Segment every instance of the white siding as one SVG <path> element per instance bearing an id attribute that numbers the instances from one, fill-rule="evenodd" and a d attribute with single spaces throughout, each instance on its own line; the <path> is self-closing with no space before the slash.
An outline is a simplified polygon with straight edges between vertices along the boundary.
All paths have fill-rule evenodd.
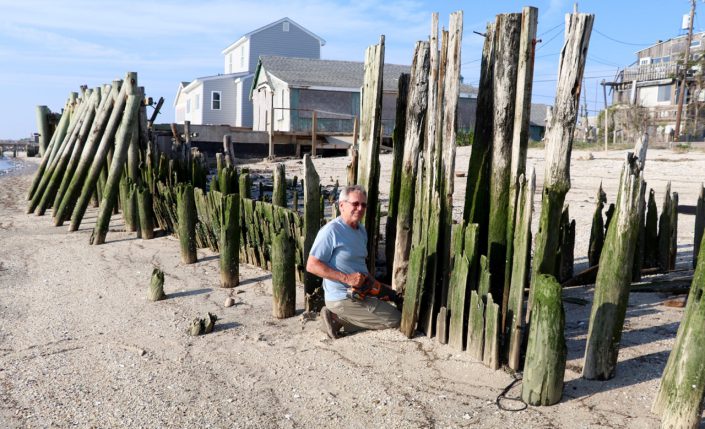
<path id="1" fill-rule="evenodd" d="M 250 71 L 248 61 L 250 54 L 250 40 L 248 39 L 233 47 L 224 53 L 224 62 L 225 66 L 224 70 L 226 74 L 245 72 Z"/>

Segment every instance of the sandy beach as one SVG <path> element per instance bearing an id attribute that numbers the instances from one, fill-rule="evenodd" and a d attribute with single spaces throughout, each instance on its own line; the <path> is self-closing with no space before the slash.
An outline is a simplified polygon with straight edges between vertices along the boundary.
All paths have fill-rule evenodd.
<path id="1" fill-rule="evenodd" d="M 44 218 L 25 214 L 27 190 L 40 159 L 20 156 L 22 167 L 0 174 L 0 427 L 7 428 L 440 428 L 658 428 L 659 420 L 649 412 L 684 309 L 664 306 L 670 295 L 651 293 L 631 294 L 616 377 L 609 381 L 588 381 L 580 378 L 590 306 L 565 302 L 568 355 L 563 400 L 553 407 L 524 407 L 522 402 L 496 399 L 515 379 L 508 371 L 492 371 L 466 354 L 420 335 L 409 340 L 396 330 L 358 333 L 333 341 L 318 329 L 318 322 L 303 314 L 303 288 L 297 287 L 297 316 L 279 321 L 271 316 L 271 278 L 268 272 L 242 264 L 240 288 L 220 289 L 218 254 L 202 248 L 197 264 L 180 264 L 178 240 L 167 235 L 144 241 L 125 231 L 121 216 L 113 216 L 106 244 L 92 247 L 88 242 L 97 211 L 91 208 L 78 232 L 52 226 L 49 210 Z M 584 268 L 597 187 L 602 181 L 609 203 L 615 202 L 620 172 L 627 151 L 591 152 L 573 151 L 571 169 L 570 214 L 576 221 L 576 271 Z M 649 187 L 654 188 L 660 213 L 667 180 L 680 197 L 680 205 L 695 205 L 705 169 L 705 153 L 651 149 L 648 154 L 645 176 Z M 691 268 L 694 215 L 680 214 L 678 221 L 678 269 Z M 346 157 L 314 159 L 323 186 L 344 183 Z M 164 270 L 167 299 L 153 304 L 146 299 L 151 271 L 156 266 Z M 219 317 L 214 333 L 190 338 L 185 332 L 192 319 L 213 312 Z M 537 209 L 543 180 L 543 150 L 531 149 L 528 156 L 537 173 Z M 386 204 L 390 177 L 391 154 L 382 155 L 381 200 Z M 460 218 L 466 178 L 455 178 L 456 218 Z M 565 295 L 592 301 L 592 286 L 565 288 Z M 470 149 L 458 148 L 455 171 L 466 172 Z M 301 160 L 286 160 L 287 177 L 303 177 Z M 271 163 L 249 162 L 252 171 L 271 171 Z M 507 393 L 508 398 L 520 395 L 520 382 Z M 227 308 L 222 305 L 229 295 L 236 305 Z M 689 275 L 686 270 L 672 275 Z"/>

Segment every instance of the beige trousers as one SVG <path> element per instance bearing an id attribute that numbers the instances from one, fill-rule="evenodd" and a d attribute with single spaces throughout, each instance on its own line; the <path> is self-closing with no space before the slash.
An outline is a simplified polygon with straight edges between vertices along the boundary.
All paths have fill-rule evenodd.
<path id="1" fill-rule="evenodd" d="M 401 318 L 401 313 L 395 306 L 388 302 L 367 296 L 363 301 L 358 301 L 347 298 L 340 301 L 326 301 L 326 307 L 338 317 L 346 332 L 353 332 L 362 329 L 369 329 L 374 330 L 391 328 L 395 328 L 399 326 Z"/>

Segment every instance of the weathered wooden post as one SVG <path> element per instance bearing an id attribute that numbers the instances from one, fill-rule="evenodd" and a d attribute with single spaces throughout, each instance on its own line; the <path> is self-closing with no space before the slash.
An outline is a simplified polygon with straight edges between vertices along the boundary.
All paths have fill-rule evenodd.
<path id="1" fill-rule="evenodd" d="M 139 226 L 141 233 L 141 238 L 146 240 L 154 238 L 154 224 L 153 201 L 152 194 L 149 189 L 143 185 L 136 186 L 136 192 Z"/>
<path id="2" fill-rule="evenodd" d="M 658 221 L 657 206 L 655 200 L 655 193 L 653 189 L 650 189 L 647 207 L 647 211 L 645 229 L 644 258 L 644 268 L 653 268 L 658 267 L 658 234 L 657 230 L 658 226 Z"/>
<path id="3" fill-rule="evenodd" d="M 122 134 L 127 132 L 126 130 L 116 134 L 116 131 L 121 122 L 121 119 L 124 115 L 126 105 L 128 90 L 130 87 L 130 94 L 136 93 L 137 77 L 137 73 L 131 72 L 126 75 L 115 100 L 113 108 L 95 154 L 88 173 L 82 187 L 80 195 L 72 212 L 71 219 L 70 231 L 76 231 L 79 227 L 89 203 L 91 195 L 106 164 L 109 152 L 118 134 Z"/>
<path id="4" fill-rule="evenodd" d="M 179 183 L 176 188 L 178 227 L 178 233 L 180 242 L 181 256 L 182 263 L 187 264 L 195 263 L 197 260 L 197 253 L 195 237 L 195 228 L 197 220 L 193 186 L 189 183 Z"/>
<path id="5" fill-rule="evenodd" d="M 223 135 L 223 145 L 225 161 L 227 166 L 234 166 L 234 156 L 231 135 Z"/>
<path id="6" fill-rule="evenodd" d="M 522 400 L 531 405 L 552 405 L 558 403 L 562 397 L 567 351 L 564 335 L 565 316 L 561 300 L 561 286 L 552 275 L 540 274 L 534 281 L 535 292 L 525 361 L 522 388 Z"/>
<path id="7" fill-rule="evenodd" d="M 367 210 L 364 217 L 363 222 L 368 235 L 368 269 L 370 273 L 375 273 L 375 258 L 377 246 L 377 226 L 376 221 L 379 187 L 379 153 L 381 122 L 384 56 L 384 35 L 381 35 L 379 44 L 368 47 L 365 54 L 363 90 L 362 90 L 360 138 L 357 177 L 360 185 L 367 191 Z"/>
<path id="8" fill-rule="evenodd" d="M 559 282 L 563 282 L 573 277 L 575 234 L 575 220 L 570 221 L 569 206 L 566 204 L 561 216 L 559 234 L 559 249 L 556 258 L 556 271 L 554 274 Z"/>
<path id="9" fill-rule="evenodd" d="M 153 270 L 151 278 L 149 291 L 148 298 L 151 301 L 158 301 L 167 298 L 163 290 L 164 278 L 164 273 L 160 269 L 155 267 Z"/>
<path id="10" fill-rule="evenodd" d="M 669 252 L 668 254 L 669 258 L 669 270 L 675 270 L 676 268 L 677 253 L 678 245 L 677 247 L 678 225 L 678 216 L 679 196 L 677 192 L 673 192 L 672 196 L 671 213 L 671 228 Z"/>
<path id="11" fill-rule="evenodd" d="M 54 214 L 54 221 L 56 226 L 61 226 L 67 216 L 76 204 L 82 187 L 92 161 L 95 158 L 99 143 L 104 134 L 116 100 L 120 91 L 121 81 L 117 80 L 112 83 L 110 92 L 104 97 L 104 101 L 96 116 L 96 118 L 89 134 L 79 162 L 63 198 Z"/>
<path id="12" fill-rule="evenodd" d="M 495 26 L 496 48 L 493 85 L 494 107 L 492 150 L 489 180 L 489 213 L 487 254 L 492 281 L 490 292 L 501 304 L 504 296 L 505 274 L 508 246 L 509 202 L 513 131 L 515 112 L 521 26 L 521 14 L 497 14 Z"/>
<path id="13" fill-rule="evenodd" d="M 411 69 L 411 80 L 406 111 L 404 150 L 398 195 L 399 199 L 396 214 L 397 218 L 395 248 L 392 272 L 392 288 L 399 292 L 403 292 L 406 284 L 406 278 L 412 241 L 412 229 L 414 208 L 417 171 L 420 148 L 424 138 L 424 128 L 428 96 L 428 78 L 430 66 L 430 46 L 428 42 L 417 42 Z"/>
<path id="14" fill-rule="evenodd" d="M 671 191 L 671 182 L 669 181 L 667 185 L 663 203 L 661 215 L 659 219 L 658 246 L 659 267 L 664 271 L 669 271 L 673 269 L 671 265 L 671 238 L 673 233 L 672 229 L 673 221 L 672 217 L 673 211 L 673 203 Z"/>
<path id="15" fill-rule="evenodd" d="M 602 188 L 602 183 L 600 183 L 596 198 L 596 207 L 593 217 L 589 242 L 588 257 L 589 267 L 596 266 L 599 262 L 599 258 L 604 244 L 604 222 L 602 213 L 606 199 L 606 195 Z"/>
<path id="16" fill-rule="evenodd" d="M 239 194 L 222 194 L 222 204 L 220 210 L 220 235 L 218 244 L 220 253 L 221 287 L 230 288 L 239 285 L 239 261 L 240 239 L 240 215 L 239 211 L 240 199 Z"/>
<path id="17" fill-rule="evenodd" d="M 533 167 L 528 182 L 522 175 L 519 179 L 518 198 L 516 204 L 517 208 L 516 215 L 516 225 L 513 229 L 515 235 L 513 239 L 513 259 L 510 288 L 507 310 L 505 335 L 508 360 L 509 367 L 516 371 L 520 369 L 520 363 L 521 343 L 523 335 L 524 309 L 524 291 L 530 268 L 529 263 L 529 256 L 531 248 L 531 226 L 536 179 Z"/>
<path id="18" fill-rule="evenodd" d="M 303 260 L 307 261 L 312 246 L 321 224 L 322 213 L 320 207 L 320 179 L 311 160 L 311 155 L 305 154 L 303 159 L 304 165 L 303 195 L 304 201 L 304 245 Z M 306 271 L 304 275 L 305 311 L 319 311 L 323 304 L 320 292 L 321 280 L 319 277 L 313 275 Z M 316 293 L 318 289 L 320 293 Z"/>
<path id="19" fill-rule="evenodd" d="M 286 213 L 285 209 L 277 207 L 273 207 L 273 215 L 274 221 L 270 228 L 272 236 L 272 272 L 273 316 L 280 319 L 295 316 L 295 298 L 296 290 L 295 267 L 295 245 L 293 240 L 286 225 Z"/>
<path id="20" fill-rule="evenodd" d="M 526 179 L 526 162 L 529 138 L 529 131 L 533 78 L 534 60 L 536 45 L 536 34 L 538 22 L 538 9 L 534 7 L 523 7 L 521 21 L 521 29 L 518 56 L 518 67 L 516 81 L 516 98 L 512 132 L 512 142 L 507 215 L 507 244 L 505 273 L 502 302 L 502 327 L 507 333 L 508 308 L 512 285 L 511 278 L 513 274 L 515 229 L 519 220 L 516 213 L 519 209 L 519 198 L 520 178 L 522 174 Z"/>
<path id="21" fill-rule="evenodd" d="M 285 166 L 282 162 L 275 165 L 273 172 L 273 182 L 272 205 L 278 206 L 286 208 L 287 206 L 286 177 L 285 179 Z"/>
<path id="22" fill-rule="evenodd" d="M 693 261 L 693 268 L 697 268 L 697 260 L 702 239 L 705 228 L 705 187 L 701 183 L 701 187 L 696 207 L 695 222 L 694 234 Z"/>
<path id="23" fill-rule="evenodd" d="M 396 108 L 395 127 L 392 135 L 393 147 L 393 157 L 391 178 L 389 192 L 389 200 L 385 233 L 385 261 L 387 269 L 386 278 L 388 282 L 391 282 L 394 257 L 396 246 L 397 215 L 399 207 L 400 191 L 402 168 L 402 164 L 404 153 L 404 139 L 406 124 L 406 114 L 409 89 L 410 75 L 406 73 L 402 73 L 399 78 L 398 85 L 398 94 Z"/>
<path id="24" fill-rule="evenodd" d="M 37 129 L 39 136 L 39 154 L 42 158 L 45 153 L 51 138 L 50 133 L 49 123 L 48 116 L 50 113 L 48 106 L 40 105 L 36 107 L 36 121 Z"/>
<path id="25" fill-rule="evenodd" d="M 617 207 L 615 217 L 608 232 L 600 259 L 586 345 L 585 360 L 582 374 L 583 378 L 605 380 L 613 377 L 615 371 L 631 282 L 634 253 L 639 232 L 641 215 L 645 191 L 645 184 L 643 176 L 646 154 L 646 144 L 637 148 L 637 156 L 629 152 L 622 171 L 617 199 Z"/>
<path id="26" fill-rule="evenodd" d="M 122 174 L 133 129 L 137 127 L 138 112 L 143 96 L 136 91 L 136 81 L 128 86 L 126 107 L 122 118 L 122 122 L 115 138 L 116 145 L 105 188 L 103 199 L 100 205 L 100 209 L 94 230 L 90 240 L 90 244 L 104 244 L 107 232 L 111 215 L 116 204 L 116 198 L 118 191 L 119 181 Z"/>
<path id="27" fill-rule="evenodd" d="M 535 287 L 533 283 L 540 273 L 555 273 L 555 255 L 558 249 L 558 230 L 565 197 L 570 187 L 570 159 L 575 126 L 578 114 L 580 93 L 594 15 L 574 13 L 566 15 L 565 28 L 565 40 L 561 53 L 558 71 L 558 80 L 552 120 L 546 132 L 546 168 L 539 228 L 535 242 L 535 249 L 532 270 L 532 279 L 527 314 L 529 321 Z"/>
<path id="28" fill-rule="evenodd" d="M 697 428 L 701 422 L 703 396 L 705 392 L 705 352 L 705 301 L 703 297 L 705 286 L 705 240 L 700 246 L 696 268 L 683 317 L 679 327 L 675 343 L 669 356 L 653 406 L 652 411 L 661 417 L 661 428 Z"/>
<path id="29" fill-rule="evenodd" d="M 252 197 L 251 190 L 252 184 L 251 179 L 249 173 L 243 170 L 240 174 L 238 180 L 239 178 L 239 190 L 238 192 L 241 197 L 251 199 Z"/>

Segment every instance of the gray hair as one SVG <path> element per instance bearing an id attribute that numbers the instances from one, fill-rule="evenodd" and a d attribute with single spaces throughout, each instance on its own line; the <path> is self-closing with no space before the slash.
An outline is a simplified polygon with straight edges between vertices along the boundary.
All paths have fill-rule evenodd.
<path id="1" fill-rule="evenodd" d="M 341 202 L 347 201 L 348 197 L 349 194 L 355 192 L 359 192 L 365 196 L 365 199 L 367 199 L 367 194 L 364 188 L 360 185 L 352 185 L 350 186 L 346 186 L 341 189 L 339 196 L 338 201 Z"/>

